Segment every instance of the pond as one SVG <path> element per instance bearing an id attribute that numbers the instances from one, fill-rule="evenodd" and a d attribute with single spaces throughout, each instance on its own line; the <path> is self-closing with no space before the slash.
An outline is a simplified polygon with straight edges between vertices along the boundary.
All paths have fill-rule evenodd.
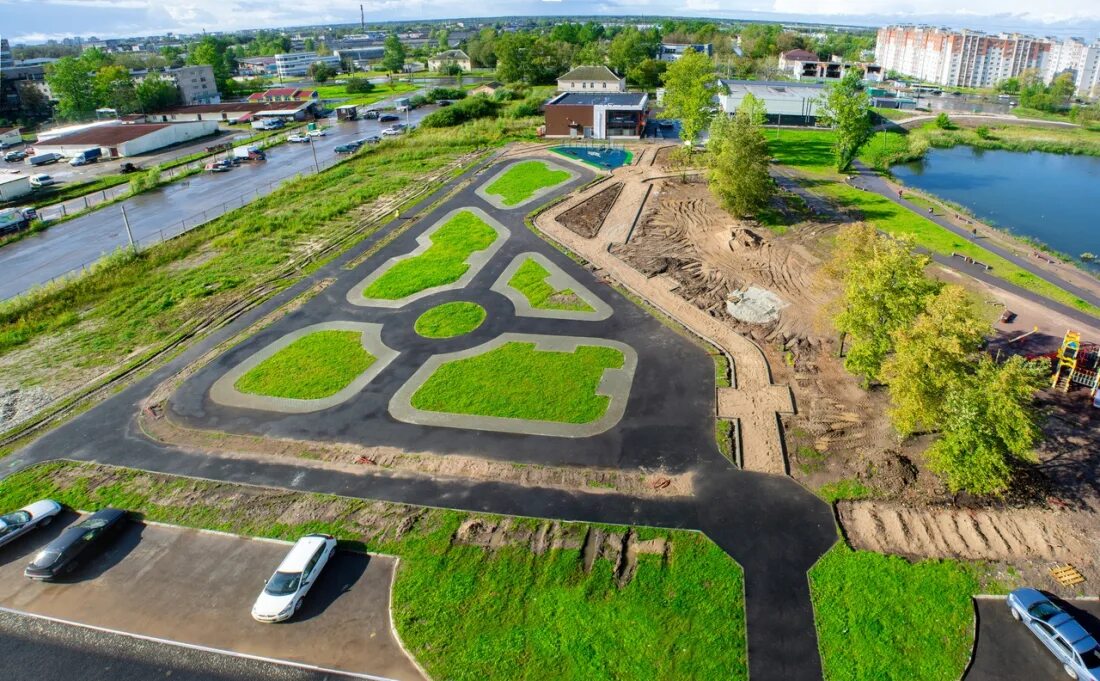
<path id="1" fill-rule="evenodd" d="M 1087 252 L 1100 256 L 1100 232 L 1097 213 L 1097 199 L 1100 195 L 1100 157 L 1065 155 L 1037 152 L 1026 153 L 996 150 L 988 151 L 960 145 L 949 149 L 930 149 L 922 161 L 896 165 L 890 170 L 901 182 L 961 205 L 985 222 L 1020 235 L 1034 238 L 1059 251 L 1075 257 Z"/>

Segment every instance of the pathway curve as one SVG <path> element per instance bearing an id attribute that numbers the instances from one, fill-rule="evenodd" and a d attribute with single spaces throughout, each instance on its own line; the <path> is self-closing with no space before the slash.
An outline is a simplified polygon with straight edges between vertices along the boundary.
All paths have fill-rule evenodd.
<path id="1" fill-rule="evenodd" d="M 744 571 L 749 663 L 752 681 L 813 680 L 822 676 L 807 571 L 838 540 L 832 509 L 787 476 L 737 470 L 719 454 L 711 438 L 710 451 L 691 453 L 695 483 L 694 496 L 664 499 L 519 486 L 514 484 L 421 476 L 394 476 L 382 471 L 351 472 L 316 466 L 298 466 L 291 460 L 261 461 L 180 448 L 148 439 L 136 424 L 136 411 L 153 390 L 215 347 L 243 331 L 326 278 L 347 281 L 358 273 L 343 269 L 386 235 L 379 232 L 301 281 L 197 343 L 155 372 L 60 426 L 0 463 L 0 474 L 7 475 L 39 462 L 63 458 L 132 467 L 162 473 L 463 510 L 568 520 L 694 529 L 703 531 L 741 565 Z M 738 391 L 758 390 L 768 409 L 776 409 L 774 401 L 782 399 L 781 388 L 771 385 L 767 364 L 755 346 L 735 335 L 723 335 L 720 328 L 702 329 L 734 349 Z M 757 437 L 777 447 L 778 429 L 748 425 L 741 436 L 753 447 Z M 733 399 L 730 409 L 754 409 L 753 400 Z M 513 230 L 524 230 L 521 210 L 508 223 Z M 663 299 L 670 294 L 634 281 L 648 293 Z M 411 212 L 418 212 L 440 198 L 441 192 L 429 197 Z M 457 184 L 484 170 L 482 165 L 455 179 Z M 448 210 L 446 201 L 435 210 Z M 686 454 L 669 452 L 670 458 Z"/>

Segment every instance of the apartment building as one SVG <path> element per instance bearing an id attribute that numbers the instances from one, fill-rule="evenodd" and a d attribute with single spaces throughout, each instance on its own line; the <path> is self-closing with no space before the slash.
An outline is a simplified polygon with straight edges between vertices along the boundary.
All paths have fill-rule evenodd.
<path id="1" fill-rule="evenodd" d="M 1049 83 L 1056 77 L 1064 73 L 1070 73 L 1073 77 L 1077 94 L 1081 96 L 1094 97 L 1100 96 L 1100 40 L 1089 45 L 1080 38 L 1071 38 L 1052 43 L 1049 60 L 1043 73 L 1044 82 Z"/>
<path id="2" fill-rule="evenodd" d="M 275 54 L 276 73 L 280 78 L 299 77 L 307 75 L 310 66 L 316 63 L 325 63 L 338 72 L 341 68 L 341 59 L 336 56 L 321 56 L 314 52 L 294 52 L 296 53 Z"/>
<path id="3" fill-rule="evenodd" d="M 198 65 L 166 70 L 164 75 L 175 83 L 180 93 L 180 100 L 182 105 L 216 104 L 221 102 L 221 97 L 216 85 L 214 73 L 212 67 L 208 65 Z"/>

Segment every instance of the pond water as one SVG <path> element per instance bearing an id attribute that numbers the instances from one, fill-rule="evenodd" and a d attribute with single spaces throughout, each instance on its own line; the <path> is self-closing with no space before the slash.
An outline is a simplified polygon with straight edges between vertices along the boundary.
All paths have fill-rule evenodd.
<path id="1" fill-rule="evenodd" d="M 1100 256 L 1100 215 L 1096 209 L 1100 196 L 1100 157 L 1064 155 L 1039 152 L 988 151 L 960 145 L 949 149 L 930 149 L 922 161 L 896 165 L 891 170 L 901 182 L 961 205 L 986 222 L 1017 234 L 1038 239 L 1054 249 L 1075 257 L 1087 251 Z"/>

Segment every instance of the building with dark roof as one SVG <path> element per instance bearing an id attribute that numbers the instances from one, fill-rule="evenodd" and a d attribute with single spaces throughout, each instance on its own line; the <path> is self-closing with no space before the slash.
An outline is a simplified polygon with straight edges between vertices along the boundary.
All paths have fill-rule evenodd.
<path id="1" fill-rule="evenodd" d="M 618 76 L 607 67 L 602 65 L 595 66 L 581 66 L 574 68 L 557 79 L 558 92 L 626 92 L 626 80 Z"/>
<path id="2" fill-rule="evenodd" d="M 105 156 L 111 158 L 128 157 L 152 152 L 170 146 L 186 142 L 217 133 L 219 125 L 215 120 L 183 123 L 116 123 L 88 126 L 81 130 L 36 143 L 34 147 L 36 154 L 52 152 L 69 157 L 92 148 L 100 148 Z"/>
<path id="3" fill-rule="evenodd" d="M 648 104 L 648 93 L 606 92 L 566 92 L 556 96 L 545 104 L 545 137 L 569 137 L 603 139 L 640 139 L 645 127 Z"/>
<path id="4" fill-rule="evenodd" d="M 713 54 L 713 45 L 710 43 L 690 44 L 672 43 L 662 43 L 658 51 L 658 60 L 668 62 L 674 62 L 680 59 L 687 50 L 690 49 L 697 53 L 701 53 L 710 58 Z"/>
<path id="5" fill-rule="evenodd" d="M 255 118 L 278 118 L 290 120 L 306 120 L 314 116 L 318 104 L 316 100 L 273 102 L 224 102 L 216 104 L 175 107 L 147 115 L 146 120 L 150 122 L 217 121 L 228 123 L 240 123 L 247 122 Z"/>

